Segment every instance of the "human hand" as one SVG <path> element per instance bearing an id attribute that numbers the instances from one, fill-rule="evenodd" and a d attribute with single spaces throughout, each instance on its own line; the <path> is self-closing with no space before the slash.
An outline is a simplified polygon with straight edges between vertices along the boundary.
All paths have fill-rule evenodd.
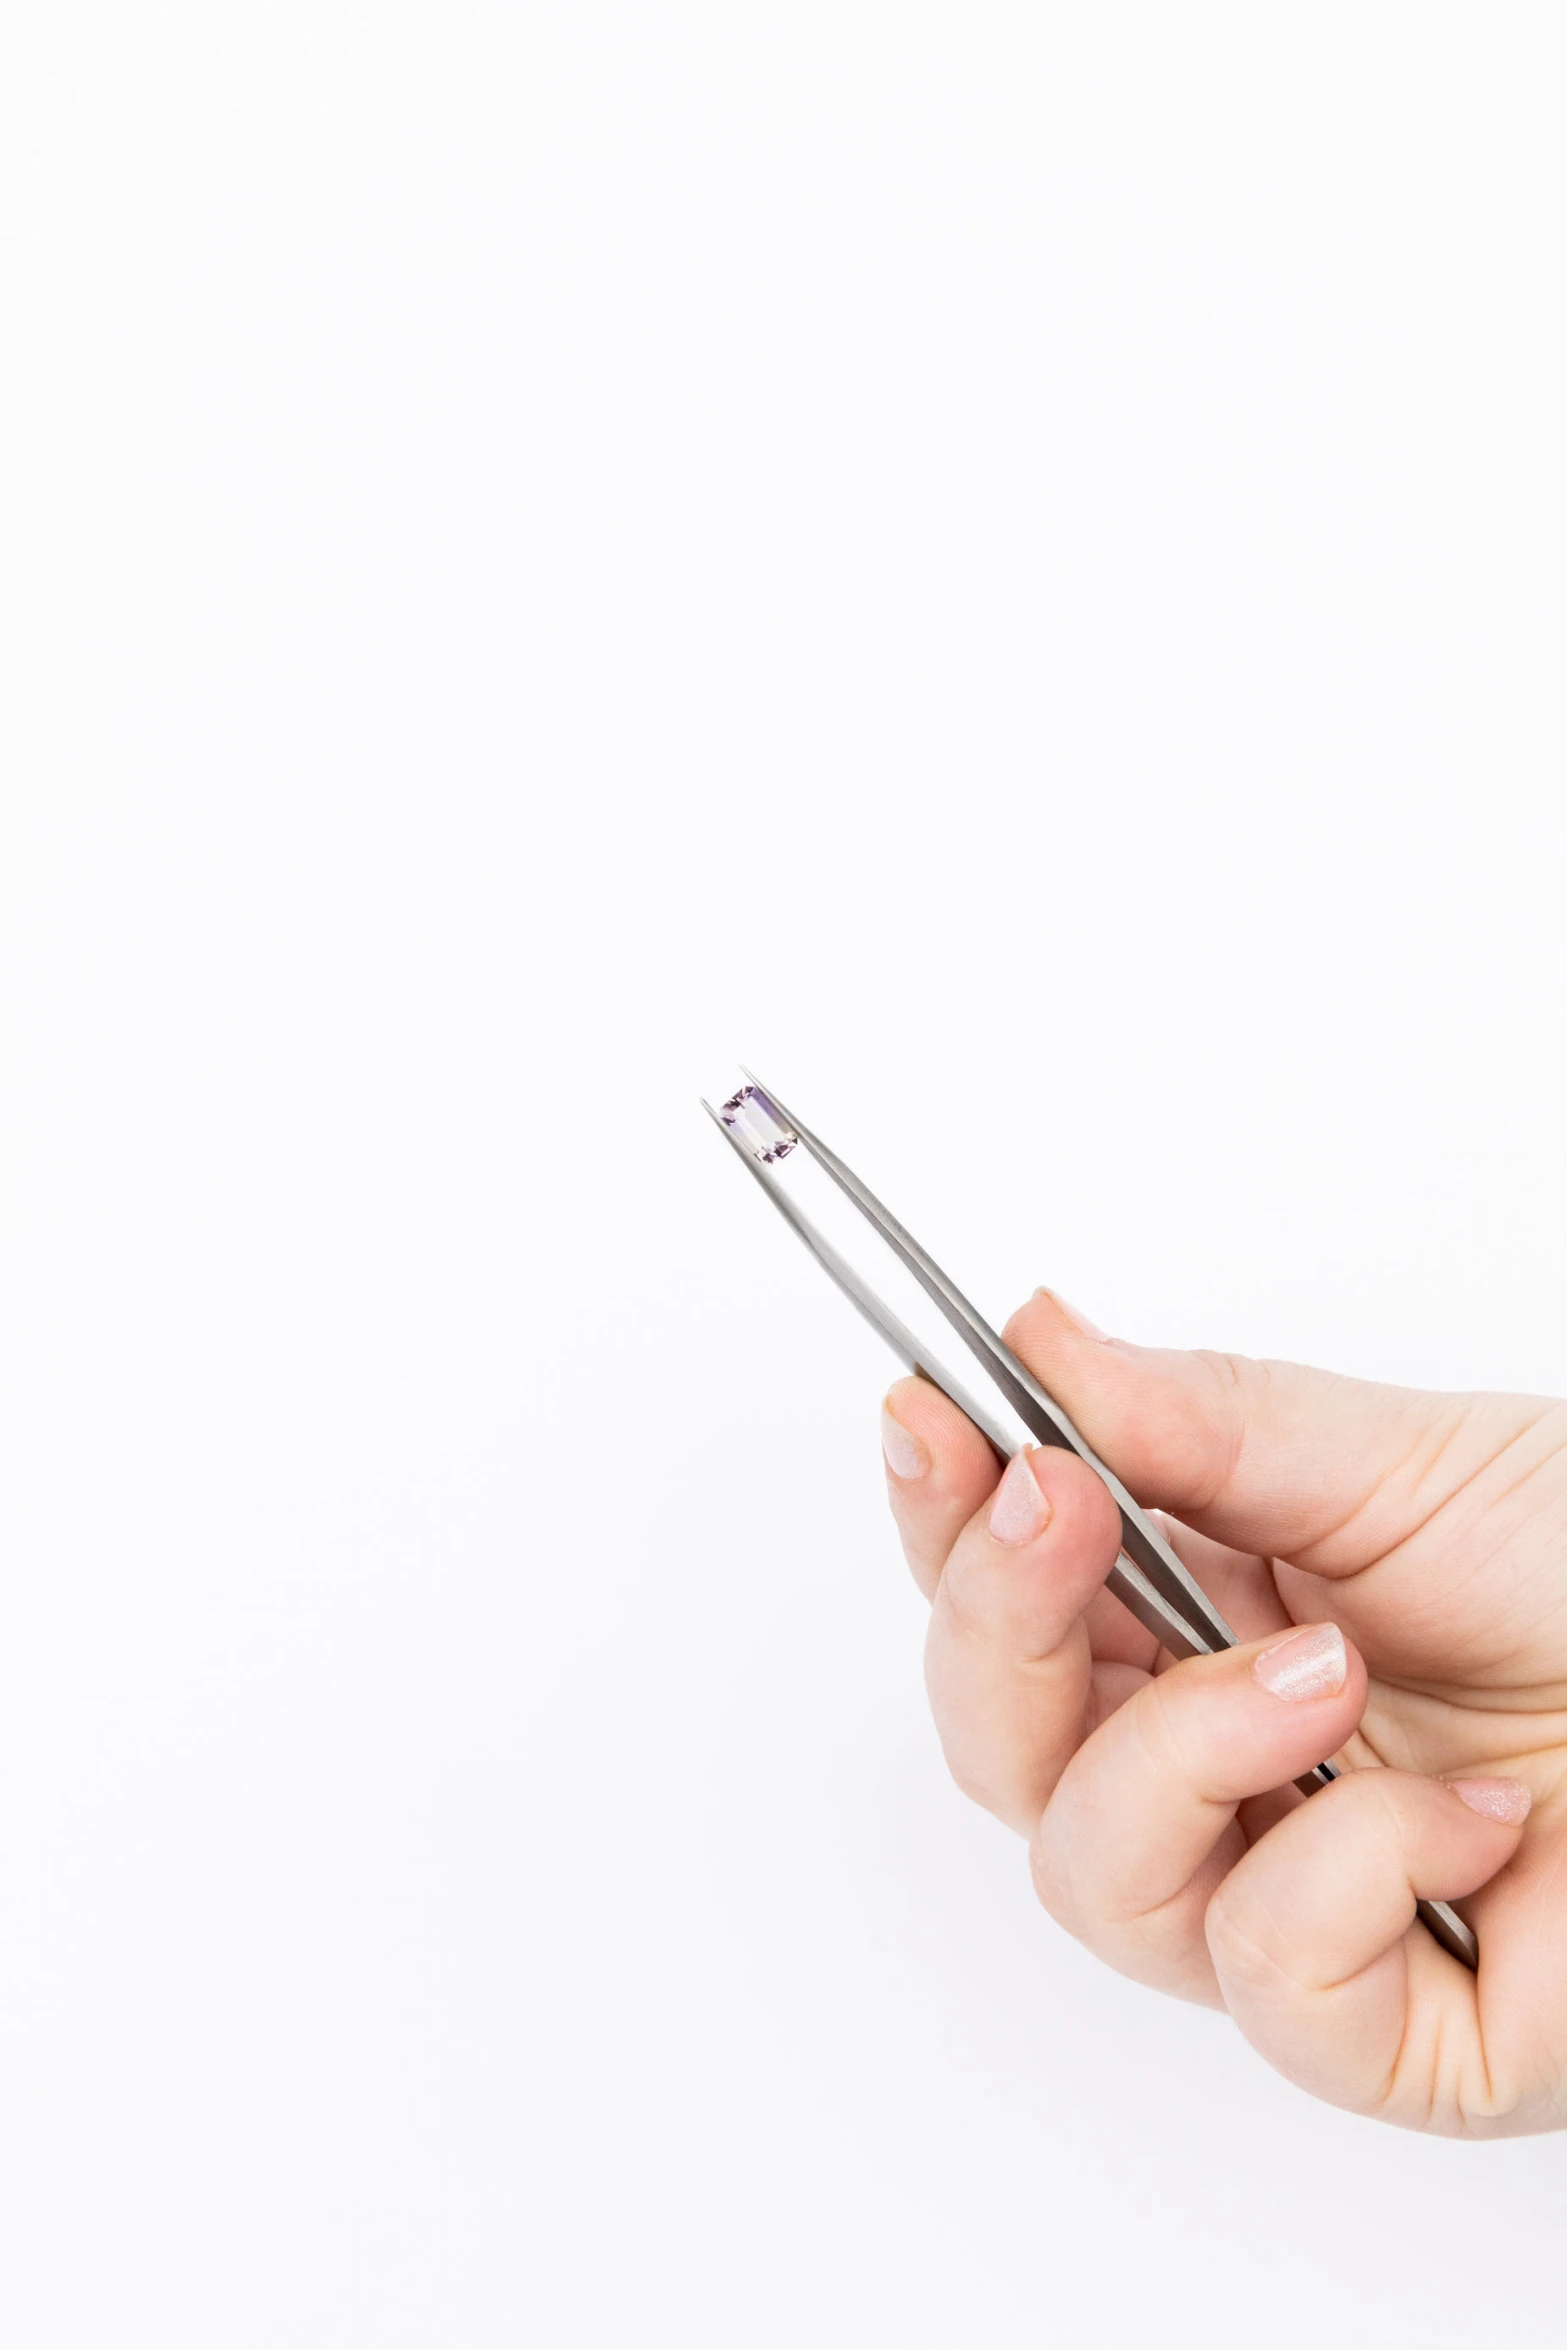
<path id="1" fill-rule="evenodd" d="M 1289 2079 L 1338 2105 L 1417 2129 L 1487 2137 L 1563 2126 L 1567 2112 L 1567 1404 L 1535 1397 L 1422 1393 L 1220 1354 L 1148 1350 L 1105 1338 L 1044 1290 L 1008 1324 L 1007 1341 L 1141 1502 L 1175 1514 L 1168 1536 L 1243 1643 L 1225 1655 L 1174 1662 L 1102 1586 L 1121 1543 L 1118 1511 L 1093 1471 L 1064 1449 L 1029 1449 L 1000 1476 L 988 1444 L 938 1389 L 912 1378 L 891 1389 L 883 1422 L 889 1494 L 911 1569 L 932 1603 L 926 1679 L 947 1759 L 962 1789 L 1030 1838 L 1034 1883 L 1046 1910 L 1089 1948 L 1136 1979 L 1228 2010 L 1249 2041 Z M 1481 1942 L 1475 1977 L 1413 1921 L 1415 1898 L 1458 1899 Z M 1307 1802 L 1289 1782 L 1325 1758 L 1341 1760 L 1347 1776 Z"/>

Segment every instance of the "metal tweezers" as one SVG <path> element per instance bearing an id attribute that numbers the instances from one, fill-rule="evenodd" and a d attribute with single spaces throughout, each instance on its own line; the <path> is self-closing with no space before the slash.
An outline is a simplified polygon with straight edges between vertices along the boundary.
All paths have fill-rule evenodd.
<path id="1" fill-rule="evenodd" d="M 1210 1655 L 1237 1645 L 1236 1636 L 1174 1552 L 1164 1535 L 1054 1401 L 924 1250 L 836 1154 L 747 1071 L 748 1084 L 735 1103 L 750 1101 L 779 1134 L 778 1158 L 797 1144 L 820 1166 L 891 1248 L 975 1357 L 994 1388 L 1038 1442 L 1071 1450 L 1092 1469 L 1109 1491 L 1120 1513 L 1123 1547 L 1108 1577 L 1108 1589 L 1175 1658 Z M 963 1390 L 807 1218 L 782 1180 L 727 1119 L 704 1101 L 703 1106 L 749 1171 L 838 1287 L 910 1370 L 940 1388 L 969 1418 L 1004 1463 L 1013 1447 L 993 1416 Z M 1478 1965 L 1478 1946 L 1472 1930 L 1448 1903 L 1421 1899 L 1415 1913 L 1442 1947 L 1471 1970 Z M 1336 1765 L 1324 1760 L 1295 1782 L 1309 1796 L 1341 1775 Z"/>

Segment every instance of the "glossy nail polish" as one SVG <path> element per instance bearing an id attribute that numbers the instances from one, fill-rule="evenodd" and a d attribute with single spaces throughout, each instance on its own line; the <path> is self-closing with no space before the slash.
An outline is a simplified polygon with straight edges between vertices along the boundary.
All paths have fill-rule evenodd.
<path id="1" fill-rule="evenodd" d="M 1288 1702 L 1303 1702 L 1339 1692 L 1347 1678 L 1347 1653 L 1341 1630 L 1334 1624 L 1325 1624 L 1301 1629 L 1257 1656 L 1253 1669 L 1256 1680 L 1271 1693 Z"/>
<path id="2" fill-rule="evenodd" d="M 905 1482 L 922 1478 L 931 1466 L 930 1456 L 925 1445 L 896 1419 L 885 1405 L 881 1414 L 881 1445 L 887 1465 L 894 1476 Z"/>
<path id="3" fill-rule="evenodd" d="M 992 1538 L 1008 1546 L 1020 1547 L 1037 1538 L 1049 1524 L 1053 1508 L 1038 1485 L 1031 1463 L 1034 1448 L 1030 1447 L 1014 1456 L 1008 1464 L 992 1502 L 987 1523 Z"/>
<path id="4" fill-rule="evenodd" d="M 1505 1776 L 1450 1780 L 1444 1782 L 1471 1810 L 1494 1821 L 1510 1825 L 1520 1825 L 1531 1809 L 1532 1796 L 1527 1784 Z"/>

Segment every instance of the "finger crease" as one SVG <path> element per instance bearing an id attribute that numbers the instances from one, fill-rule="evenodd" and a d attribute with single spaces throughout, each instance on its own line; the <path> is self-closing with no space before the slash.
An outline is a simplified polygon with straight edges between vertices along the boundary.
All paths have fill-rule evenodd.
<path id="1" fill-rule="evenodd" d="M 1553 1401 L 1489 1452 L 1449 1492 L 1441 1497 L 1394 1545 L 1342 1579 L 1348 1580 L 1386 1563 L 1415 1542 L 1441 1515 L 1506 1458 L 1507 1453 L 1525 1440 L 1562 1407 Z M 1289 1558 L 1288 1563 L 1308 1573 L 1314 1571 L 1307 1563 L 1311 1554 L 1342 1538 L 1372 1503 L 1376 1491 L 1382 1491 L 1389 1480 L 1379 1479 L 1373 1491 L 1365 1494 L 1342 1521 Z M 1494 1498 L 1499 1502 L 1510 1497 L 1559 1454 L 1562 1448 L 1560 1441 Z M 1416 1444 L 1391 1474 L 1395 1478 L 1419 1449 Z"/>

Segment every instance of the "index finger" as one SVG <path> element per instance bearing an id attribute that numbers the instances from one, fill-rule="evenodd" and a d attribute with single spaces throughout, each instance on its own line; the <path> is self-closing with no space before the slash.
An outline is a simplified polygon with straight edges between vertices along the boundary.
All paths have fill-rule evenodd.
<path id="1" fill-rule="evenodd" d="M 890 1504 L 910 1569 L 927 1599 L 933 1599 L 949 1552 L 961 1531 L 994 1488 L 1002 1471 L 988 1442 L 957 1405 L 926 1379 L 910 1376 L 893 1384 L 882 1408 L 881 1435 Z"/>
<path id="2" fill-rule="evenodd" d="M 927 1681 L 936 1723 L 953 1776 L 966 1793 L 1021 1832 L 1029 1832 L 1067 1761 L 1090 1726 L 1100 1697 L 1112 1704 L 1125 1689 L 1098 1691 L 1086 1617 L 1118 1552 L 1121 1528 L 1117 1507 L 1099 1478 L 1070 1452 L 1031 1448 L 1014 1456 L 988 1508 L 979 1511 L 954 1543 L 935 1595 L 926 1654 Z M 1119 1684 L 1147 1677 L 1129 1665 L 1104 1667 Z"/>

